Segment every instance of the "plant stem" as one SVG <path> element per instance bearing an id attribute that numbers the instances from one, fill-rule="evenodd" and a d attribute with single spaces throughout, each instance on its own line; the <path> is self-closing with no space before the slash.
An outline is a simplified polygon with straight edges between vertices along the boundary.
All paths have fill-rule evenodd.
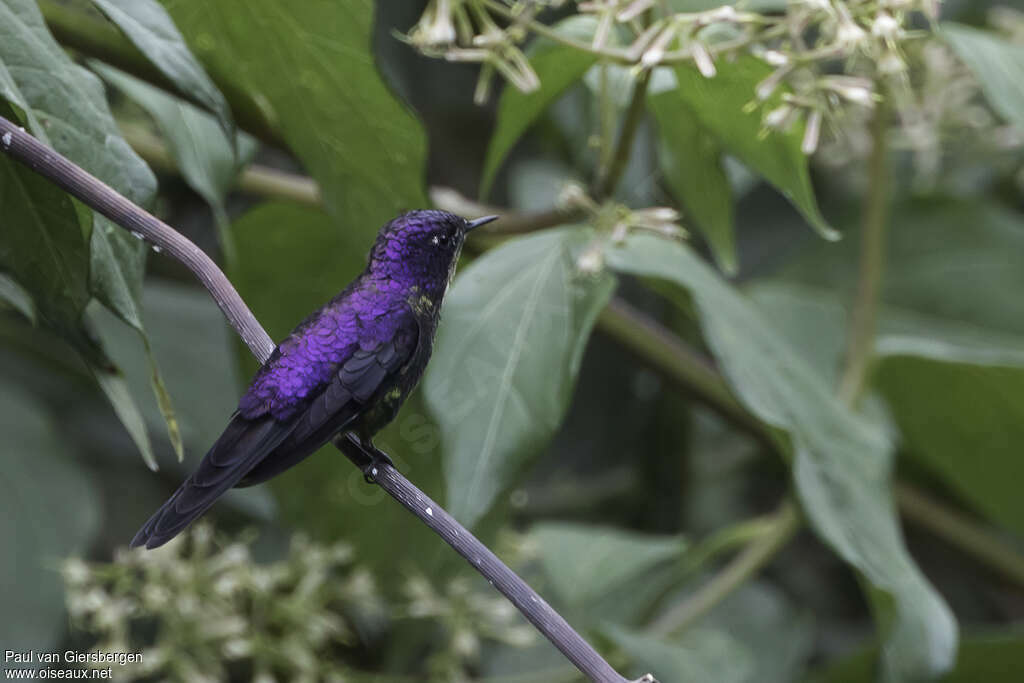
<path id="1" fill-rule="evenodd" d="M 467 217 L 497 214 L 502 219 L 477 230 L 472 234 L 505 235 L 512 235 L 532 232 L 570 223 L 580 220 L 582 216 L 581 212 L 570 209 L 552 208 L 547 210 L 530 212 L 516 211 L 501 207 L 497 207 L 481 203 L 466 197 L 452 188 L 437 186 L 429 188 L 429 195 L 433 204 L 441 209 Z"/>
<path id="2" fill-rule="evenodd" d="M 234 185 L 239 191 L 316 206 L 322 205 L 322 198 L 320 188 L 317 182 L 308 176 L 291 173 L 270 167 L 252 164 L 241 170 L 237 177 Z M 180 173 L 179 165 L 169 150 L 159 138 L 138 127 L 123 126 L 121 131 L 125 139 L 138 154 L 151 165 L 162 170 Z"/>
<path id="3" fill-rule="evenodd" d="M 229 321 L 261 364 L 269 358 L 275 345 L 227 278 L 214 262 L 192 242 L 5 118 L 0 117 L 0 150 L 37 172 L 118 225 L 142 236 L 188 267 L 208 290 Z M 466 529 L 395 469 L 385 462 L 375 462 L 350 434 L 336 438 L 334 443 L 352 462 L 363 469 L 374 463 L 373 475 L 377 484 L 442 538 L 515 605 L 531 623 L 557 647 L 583 673 L 599 683 L 628 683 L 576 631 L 531 588 Z M 654 681 L 651 676 L 640 680 Z"/>
<path id="4" fill-rule="evenodd" d="M 622 124 L 610 164 L 601 166 L 594 187 L 593 194 L 595 199 L 600 201 L 611 195 L 616 188 L 628 164 L 632 150 L 634 139 L 645 109 L 645 101 L 647 89 L 651 78 L 651 70 L 645 69 L 640 73 L 634 86 L 632 97 Z"/>
<path id="5" fill-rule="evenodd" d="M 635 353 L 658 372 L 689 392 L 695 393 L 722 415 L 742 429 L 761 438 L 766 435 L 762 424 L 739 403 L 722 377 L 709 360 L 683 342 L 669 330 L 619 297 L 614 297 L 597 319 L 597 328 Z"/>
<path id="6" fill-rule="evenodd" d="M 911 485 L 904 483 L 896 483 L 895 494 L 901 510 L 907 518 L 915 522 L 1019 585 L 1024 586 L 1024 556 L 1010 549 L 1005 541 L 982 526 Z"/>
<path id="7" fill-rule="evenodd" d="M 883 101 L 876 105 L 872 126 L 873 145 L 868 169 L 869 183 L 864 205 L 858 285 L 850 319 L 846 363 L 840 380 L 838 392 L 841 399 L 851 405 L 856 402 L 864 386 L 874 348 L 881 284 L 884 272 L 886 229 L 889 211 L 888 108 Z"/>
<path id="8" fill-rule="evenodd" d="M 774 515 L 770 529 L 748 546 L 696 593 L 655 620 L 650 629 L 652 634 L 664 637 L 684 630 L 708 613 L 763 568 L 788 542 L 800 527 L 801 518 L 795 504 L 787 498 Z"/>

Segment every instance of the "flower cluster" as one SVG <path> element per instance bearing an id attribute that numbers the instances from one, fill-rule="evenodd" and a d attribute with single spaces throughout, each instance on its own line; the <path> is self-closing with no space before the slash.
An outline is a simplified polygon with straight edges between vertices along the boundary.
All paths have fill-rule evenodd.
<path id="1" fill-rule="evenodd" d="M 446 635 L 427 664 L 432 681 L 466 680 L 479 657 L 482 637 L 520 647 L 535 642 L 535 634 L 511 604 L 479 578 L 455 578 L 442 590 L 436 590 L 425 577 L 417 576 L 408 580 L 400 596 L 385 600 L 369 570 L 354 563 L 353 549 L 345 543 L 322 545 L 297 534 L 283 559 L 269 564 L 253 560 L 248 542 L 222 543 L 215 539 L 209 525 L 199 523 L 192 531 L 156 551 L 119 551 L 112 563 L 87 563 L 74 557 L 65 561 L 62 570 L 72 625 L 98 639 L 94 649 L 106 652 L 142 652 L 141 662 L 118 668 L 119 680 L 185 680 L 198 682 L 240 679 L 269 683 L 280 680 L 342 681 L 357 673 L 352 665 L 385 642 L 391 618 L 425 620 L 428 632 L 438 628 Z"/>
<path id="2" fill-rule="evenodd" d="M 427 664 L 432 680 L 445 681 L 461 681 L 470 679 L 469 674 L 481 655 L 481 637 L 516 647 L 525 647 L 536 643 L 536 632 L 528 625 L 510 602 L 495 592 L 481 592 L 476 580 L 459 577 L 451 580 L 442 588 L 435 587 L 426 576 L 417 574 L 407 580 L 403 590 L 408 604 L 398 615 L 410 619 L 427 619 L 441 624 L 445 634 L 445 642 L 435 650 Z"/>
<path id="3" fill-rule="evenodd" d="M 254 562 L 245 543 L 218 544 L 207 525 L 199 525 L 188 536 L 176 539 L 159 551 L 119 551 L 113 563 L 88 564 L 79 559 L 66 560 L 63 567 L 68 609 L 73 625 L 98 637 L 98 650 L 111 652 L 142 651 L 141 663 L 119 667 L 118 676 L 125 680 L 149 679 L 203 681 L 225 680 L 232 675 L 266 683 L 278 680 L 342 680 L 341 655 L 382 622 L 385 608 L 369 572 L 353 564 L 353 552 L 347 544 L 319 545 L 297 535 L 284 559 L 267 565 Z"/>
<path id="4" fill-rule="evenodd" d="M 530 34 L 592 54 L 610 63 L 629 66 L 636 70 L 690 62 L 707 78 L 714 78 L 721 60 L 731 60 L 740 54 L 752 54 L 773 67 L 773 73 L 752 92 L 752 102 L 765 101 L 781 88 L 786 91 L 781 104 L 765 114 L 765 125 L 774 129 L 787 129 L 800 120 L 805 122 L 804 152 L 816 150 L 824 121 L 834 119 L 844 105 L 873 106 L 879 81 L 898 88 L 906 84 L 907 64 L 906 43 L 929 33 L 921 29 L 938 19 L 938 0 L 790 0 L 784 10 L 768 14 L 743 10 L 743 2 L 699 12 L 676 12 L 665 9 L 672 5 L 652 0 L 588 0 L 575 3 L 577 14 L 591 18 L 588 35 L 579 36 L 579 22 L 562 21 L 550 26 L 537 19 L 547 7 L 564 3 L 529 0 L 431 0 L 419 23 L 410 32 L 406 39 L 425 53 L 456 61 L 482 62 L 477 101 L 487 98 L 495 72 L 504 76 L 513 86 L 527 92 L 539 87 L 539 80 L 521 48 Z"/>

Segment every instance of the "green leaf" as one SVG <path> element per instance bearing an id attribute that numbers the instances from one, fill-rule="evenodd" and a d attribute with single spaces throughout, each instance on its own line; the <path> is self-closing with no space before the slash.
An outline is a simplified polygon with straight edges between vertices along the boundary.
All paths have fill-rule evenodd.
<path id="1" fill-rule="evenodd" d="M 484 164 L 480 194 L 486 196 L 502 163 L 515 144 L 535 120 L 567 89 L 582 78 L 587 71 L 597 60 L 597 56 L 542 38 L 534 43 L 528 51 L 529 61 L 540 80 L 539 89 L 526 94 L 511 86 L 505 86 L 498 104 L 497 125 L 490 142 Z M 596 18 L 589 16 L 573 16 L 554 25 L 553 29 L 570 37 L 589 42 L 597 26 Z"/>
<path id="2" fill-rule="evenodd" d="M 68 196 L 53 184 L 4 155 L 0 156 L 0 265 L 31 293 L 41 318 L 50 325 L 72 339 L 82 341 L 81 316 L 88 299 L 89 254 L 79 217 Z M 14 116 L 9 108 L 0 102 L 0 115 Z"/>
<path id="3" fill-rule="evenodd" d="M 113 22 L 118 26 L 135 46 L 165 75 L 184 93 L 194 98 L 215 115 L 228 140 L 235 134 L 235 128 L 227 101 L 189 50 L 185 41 L 167 12 L 156 0 L 91 0 Z"/>
<path id="4" fill-rule="evenodd" d="M 4 301 L 12 308 L 18 311 L 34 324 L 36 323 L 36 312 L 35 305 L 29 293 L 16 281 L 7 274 L 0 273 L 0 300 Z"/>
<path id="5" fill-rule="evenodd" d="M 754 672 L 754 661 L 748 650 L 727 633 L 713 630 L 699 629 L 688 630 L 678 639 L 672 642 L 610 624 L 605 630 L 612 640 L 627 653 L 634 664 L 629 670 L 635 678 L 650 672 L 660 681 L 695 683 L 746 683 Z"/>
<path id="6" fill-rule="evenodd" d="M 31 113 L 29 122 L 38 121 L 32 130 L 56 149 L 136 203 L 146 204 L 155 193 L 156 181 L 150 170 L 121 137 L 106 102 L 101 83 L 92 73 L 74 64 L 51 36 L 34 2 L 27 0 L 0 0 L 0 60 Z M 68 308 L 80 315 L 89 292 L 139 333 L 143 346 L 149 346 L 141 320 L 138 301 L 145 264 L 146 248 L 123 231 L 115 229 L 108 220 L 96 215 L 91 229 L 84 230 L 89 245 L 86 251 L 88 283 L 81 289 L 64 289 L 62 295 L 69 298 Z M 165 395 L 162 403 L 168 410 L 167 426 L 172 442 L 176 444 L 173 412 Z M 40 274 L 68 284 L 66 275 L 45 271 Z M 154 365 L 150 374 L 159 380 L 159 371 Z M 159 381 L 154 381 L 154 391 L 160 392 Z M 48 208 L 38 204 L 36 211 L 44 211 Z M 36 293 L 41 310 L 46 308 Z M 79 341 L 79 349 L 90 345 Z M 19 278 L 31 290 L 29 281 Z"/>
<path id="7" fill-rule="evenodd" d="M 1017 683 L 1024 666 L 1024 637 L 1019 628 L 1005 631 L 968 637 L 963 639 L 955 668 L 948 674 L 940 679 L 941 683 Z M 873 663 L 877 655 L 876 648 L 871 648 L 834 663 L 810 679 L 814 683 L 873 683 L 876 679 Z"/>
<path id="8" fill-rule="evenodd" d="M 249 136 L 240 133 L 234 145 L 211 115 L 190 104 L 127 74 L 95 61 L 90 66 L 106 80 L 146 110 L 153 118 L 170 147 L 170 151 L 187 184 L 201 196 L 211 207 L 217 225 L 221 232 L 221 241 L 229 262 L 233 261 L 236 250 L 227 233 L 228 217 L 224 199 L 243 166 L 250 161 L 257 151 L 257 143 Z"/>
<path id="9" fill-rule="evenodd" d="M 512 241 L 476 260 L 456 281 L 445 302 L 434 354 L 424 382 L 425 399 L 442 429 L 449 511 L 465 524 L 472 525 L 488 510 L 496 496 L 511 482 L 527 460 L 538 452 L 559 427 L 574 385 L 581 355 L 594 320 L 614 288 L 614 278 L 607 275 L 591 276 L 577 273 L 573 253 L 589 237 L 586 231 L 562 229 Z"/>
<path id="10" fill-rule="evenodd" d="M 539 548 L 539 557 L 542 568 L 553 584 L 553 590 L 566 604 L 579 608 L 588 607 L 614 591 L 626 589 L 634 595 L 642 580 L 653 569 L 681 556 L 687 547 L 686 541 L 680 537 L 647 535 L 615 528 L 553 522 L 534 525 L 529 535 Z"/>
<path id="11" fill-rule="evenodd" d="M 1020 130 L 1024 131 L 1024 45 L 1016 44 L 985 31 L 952 22 L 943 22 L 941 34 L 950 46 L 976 75 L 986 96 L 996 111 Z"/>
<path id="12" fill-rule="evenodd" d="M 308 315 L 338 293 L 364 269 L 373 238 L 369 234 L 338 229 L 322 209 L 285 202 L 268 202 L 260 205 L 236 220 L 232 226 L 233 236 L 238 245 L 238 263 L 230 269 L 231 280 L 274 340 L 281 340 Z"/>
<path id="13" fill-rule="evenodd" d="M 789 131 L 773 132 L 762 138 L 761 110 L 747 111 L 747 104 L 756 100 L 755 92 L 757 85 L 772 73 L 772 68 L 753 56 L 741 56 L 733 61 L 721 59 L 716 63 L 717 75 L 707 79 L 692 65 L 676 66 L 677 89 L 656 95 L 666 100 L 658 106 L 663 109 L 658 121 L 663 121 L 672 116 L 671 97 L 677 98 L 680 107 L 688 107 L 704 128 L 712 134 L 723 148 L 762 176 L 785 196 L 823 237 L 834 241 L 839 236 L 820 212 L 810 180 L 807 157 L 802 151 L 803 125 L 796 125 Z M 769 110 L 781 104 L 783 93 L 781 87 L 762 104 Z"/>
<path id="14" fill-rule="evenodd" d="M 892 448 L 886 435 L 844 407 L 820 378 L 750 304 L 683 245 L 647 235 L 637 235 L 607 253 L 610 265 L 625 272 L 670 280 L 688 290 L 698 310 L 705 337 L 739 399 L 755 416 L 787 436 L 798 494 L 813 528 L 844 560 L 859 570 L 873 587 L 892 600 L 892 618 L 881 625 L 887 639 L 887 670 L 893 678 L 910 678 L 938 674 L 949 668 L 956 652 L 957 626 L 949 609 L 921 573 L 906 550 L 893 507 L 889 485 Z"/>
<path id="15" fill-rule="evenodd" d="M 139 449 L 144 462 L 153 471 L 158 471 L 158 466 L 149 437 L 144 418 L 133 398 L 128 385 L 120 371 L 110 371 L 90 364 L 90 368 L 97 383 L 111 404 L 118 418 L 125 427 L 133 441 Z"/>
<path id="16" fill-rule="evenodd" d="M 877 357 L 870 384 L 886 401 L 908 454 L 940 477 L 970 505 L 1015 532 L 1024 533 L 1024 505 L 1016 485 L 1024 475 L 1024 463 L 1019 456 L 1018 444 L 1024 442 L 1024 422 L 1021 408 L 1024 387 L 1024 338 L 889 306 L 880 311 Z M 845 337 L 846 314 L 840 299 L 831 292 L 804 286 L 765 282 L 752 289 L 752 296 L 770 320 L 800 348 L 804 356 L 816 357 L 822 369 L 837 368 Z"/>
<path id="17" fill-rule="evenodd" d="M 87 70 L 74 64 L 51 36 L 34 2 L 27 0 L 0 0 L 0 57 L 24 98 L 46 131 L 50 142 L 57 150 L 137 203 L 146 203 L 155 191 L 156 180 L 148 168 L 121 137 L 108 107 L 100 81 Z"/>
<path id="18" fill-rule="evenodd" d="M 727 274 L 734 274 L 737 269 L 733 219 L 733 200 L 732 191 L 723 163 L 723 154 L 719 144 L 700 123 L 692 112 L 672 90 L 651 95 L 648 100 L 660 131 L 659 159 L 661 168 L 671 190 L 690 214 L 708 241 L 717 263 Z"/>
<path id="19" fill-rule="evenodd" d="M 337 223 L 347 229 L 374 230 L 404 209 L 427 205 L 423 184 L 426 148 L 425 135 L 415 117 L 394 98 L 380 78 L 371 47 L 374 6 L 371 1 L 298 3 L 281 0 L 251 0 L 242 11 L 228 11 L 220 5 L 202 0 L 170 0 L 164 4 L 207 68 L 250 92 L 323 190 L 326 206 Z"/>
<path id="20" fill-rule="evenodd" d="M 0 636 L 6 649 L 46 651 L 56 646 L 66 629 L 63 592 L 58 566 L 60 559 L 86 550 L 100 528 L 101 500 L 89 476 L 76 465 L 75 453 L 70 453 L 66 444 L 74 440 L 62 438 L 58 425 L 35 398 L 15 385 L 0 382 L 0 432 L 5 436 L 2 456 L 3 486 L 0 498 L 0 544 L 5 550 L 0 556 L 0 580 L 8 589 L 0 591 L 0 612 L 9 617 L 0 621 Z"/>
<path id="21" fill-rule="evenodd" d="M 167 388 L 178 400 L 177 422 L 180 426 L 180 437 L 192 455 L 187 464 L 170 466 L 171 475 L 187 476 L 197 460 L 220 435 L 237 405 L 239 383 L 236 364 L 232 349 L 233 334 L 223 319 L 223 315 L 206 291 L 196 286 L 155 282 L 146 284 L 143 294 L 147 328 L 152 332 L 153 347 L 150 352 L 137 343 L 137 335 L 103 307 L 89 307 L 90 319 L 104 345 L 118 361 L 131 394 L 139 397 L 138 405 L 145 422 L 150 428 L 159 427 L 163 420 L 158 394 L 153 400 L 147 396 L 147 386 L 152 382 L 150 353 L 167 371 Z M 267 518 L 272 507 L 269 492 L 261 487 L 227 493 L 230 503 Z M 152 500 L 151 505 L 159 505 L 163 500 Z"/>

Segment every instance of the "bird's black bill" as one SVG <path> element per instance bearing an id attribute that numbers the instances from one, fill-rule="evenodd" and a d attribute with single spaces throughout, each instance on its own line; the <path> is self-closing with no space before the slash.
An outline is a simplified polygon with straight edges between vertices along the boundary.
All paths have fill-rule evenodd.
<path id="1" fill-rule="evenodd" d="M 467 222 L 467 226 L 464 232 L 468 232 L 476 228 L 494 221 L 498 219 L 499 215 L 489 215 L 491 216 L 486 216 Z"/>

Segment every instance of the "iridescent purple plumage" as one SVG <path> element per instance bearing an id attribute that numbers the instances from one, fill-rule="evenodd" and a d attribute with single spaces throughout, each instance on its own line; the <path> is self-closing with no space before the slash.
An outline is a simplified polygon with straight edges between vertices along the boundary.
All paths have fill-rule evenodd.
<path id="1" fill-rule="evenodd" d="M 263 482 L 304 459 L 340 431 L 355 431 L 371 449 L 370 437 L 392 419 L 421 376 L 430 354 L 441 305 L 467 231 L 494 218 L 490 217 L 470 223 L 456 215 L 440 211 L 423 210 L 405 213 L 382 227 L 363 273 L 339 294 L 299 325 L 279 346 L 258 372 L 239 402 L 237 413 L 195 471 L 137 534 L 131 545 L 159 546 L 182 531 L 230 487 Z"/>

